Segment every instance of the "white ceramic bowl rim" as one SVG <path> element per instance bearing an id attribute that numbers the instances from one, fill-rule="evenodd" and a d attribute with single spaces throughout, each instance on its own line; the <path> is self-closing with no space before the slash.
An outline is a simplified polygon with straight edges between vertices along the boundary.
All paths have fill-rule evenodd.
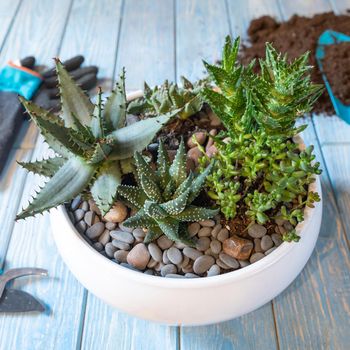
<path id="1" fill-rule="evenodd" d="M 162 288 L 196 288 L 215 287 L 240 280 L 245 279 L 266 269 L 270 266 L 277 263 L 281 258 L 290 253 L 293 249 L 297 249 L 298 242 L 284 242 L 272 252 L 260 260 L 243 268 L 230 272 L 215 276 L 195 278 L 168 278 L 157 276 L 148 275 L 122 266 L 112 261 L 98 252 L 91 246 L 84 239 L 77 231 L 70 219 L 64 206 L 60 206 L 58 209 L 62 215 L 68 222 L 75 235 L 74 239 L 80 240 L 96 257 L 96 259 L 101 259 L 101 263 L 105 264 L 118 269 L 121 274 L 127 274 L 127 277 L 153 286 L 158 286 Z M 296 226 L 296 233 L 301 236 L 304 234 L 303 229 L 311 218 L 314 212 L 312 208 L 306 207 L 304 210 L 304 221 L 300 223 Z M 317 192 L 321 191 L 319 176 L 316 176 L 316 181 L 309 185 L 309 191 Z M 130 100 L 137 98 L 143 95 L 141 89 L 127 94 L 127 99 Z M 295 142 L 299 143 L 301 149 L 305 149 L 305 145 L 300 137 L 296 137 Z"/>

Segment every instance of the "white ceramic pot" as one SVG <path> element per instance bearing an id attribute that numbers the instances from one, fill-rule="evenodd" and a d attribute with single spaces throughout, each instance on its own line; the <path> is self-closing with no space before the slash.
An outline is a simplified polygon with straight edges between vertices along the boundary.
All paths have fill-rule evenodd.
<path id="1" fill-rule="evenodd" d="M 63 259 L 73 274 L 88 290 L 107 303 L 134 316 L 162 323 L 177 325 L 203 325 L 232 319 L 253 311 L 271 300 L 284 290 L 299 274 L 308 260 L 314 248 L 320 229 L 322 213 L 322 203 L 318 202 L 314 209 L 306 208 L 305 213 L 305 220 L 296 227 L 297 233 L 302 237 L 298 243 L 284 243 L 274 251 L 259 261 L 244 268 L 218 276 L 193 279 L 173 279 L 147 275 L 122 267 L 106 258 L 99 253 L 86 242 L 76 230 L 69 218 L 65 208 L 61 206 L 51 212 L 51 220 L 54 237 L 59 251 Z M 310 190 L 316 191 L 321 195 L 321 188 L 318 176 L 317 181 L 310 186 Z"/>

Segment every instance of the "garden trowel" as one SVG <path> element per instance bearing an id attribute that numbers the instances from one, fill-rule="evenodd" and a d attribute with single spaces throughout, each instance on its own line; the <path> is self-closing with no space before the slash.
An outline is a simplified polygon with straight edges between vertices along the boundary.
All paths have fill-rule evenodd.
<path id="1" fill-rule="evenodd" d="M 337 44 L 343 42 L 350 42 L 350 37 L 342 33 L 337 32 L 330 30 L 326 30 L 328 31 L 323 32 L 318 41 L 316 52 L 316 57 L 319 68 L 322 73 L 322 76 L 336 113 L 338 116 L 349 124 L 350 124 L 350 105 L 344 105 L 333 93 L 332 88 L 327 79 L 326 75 L 323 73 L 322 62 L 325 56 L 325 46 Z"/>
<path id="2" fill-rule="evenodd" d="M 10 270 L 9 270 L 2 274 L 0 269 L 0 313 L 5 312 L 9 313 L 20 312 L 41 312 L 45 311 L 45 307 L 36 299 L 28 293 L 23 291 L 10 288 L 6 288 L 6 284 L 12 280 L 19 277 L 31 275 L 47 276 L 47 270 L 38 268 L 15 268 Z"/>

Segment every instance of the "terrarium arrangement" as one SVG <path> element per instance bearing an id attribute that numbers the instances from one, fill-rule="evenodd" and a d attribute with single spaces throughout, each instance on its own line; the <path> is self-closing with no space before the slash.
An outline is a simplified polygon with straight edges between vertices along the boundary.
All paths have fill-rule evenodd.
<path id="1" fill-rule="evenodd" d="M 104 101 L 100 90 L 95 105 L 73 81 L 57 59 L 56 65 L 62 108 L 58 116 L 22 99 L 22 103 L 49 145 L 56 152 L 56 157 L 20 165 L 28 170 L 47 177 L 48 181 L 16 219 L 22 219 L 64 204 L 70 219 L 79 233 L 98 252 L 119 265 L 151 275 L 178 278 L 209 277 L 233 271 L 254 263 L 273 252 L 283 241 L 296 243 L 299 239 L 296 228 L 304 219 L 304 210 L 320 200 L 318 194 L 308 188 L 321 171 L 313 153 L 313 146 L 305 147 L 298 139 L 298 135 L 306 126 L 295 126 L 296 119 L 311 110 L 323 88 L 311 82 L 307 53 L 291 62 L 267 44 L 265 58 L 245 66 L 238 62 L 239 38 L 234 41 L 227 37 L 220 66 L 203 62 L 209 75 L 205 80 L 193 83 L 184 78 L 181 85 L 167 82 L 152 89 L 146 83 L 143 96 L 130 102 L 126 99 L 124 70 L 110 96 Z M 257 63 L 260 67 L 259 72 L 253 68 Z"/>

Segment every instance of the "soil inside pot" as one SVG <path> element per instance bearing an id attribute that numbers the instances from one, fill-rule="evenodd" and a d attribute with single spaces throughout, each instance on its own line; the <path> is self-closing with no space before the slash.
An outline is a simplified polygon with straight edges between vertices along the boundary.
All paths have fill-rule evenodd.
<path id="1" fill-rule="evenodd" d="M 315 55 L 316 46 L 319 37 L 325 30 L 329 29 L 350 35 L 350 15 L 336 15 L 331 11 L 326 13 L 318 14 L 310 18 L 295 15 L 285 22 L 280 23 L 270 16 L 264 16 L 254 20 L 250 24 L 248 30 L 250 45 L 245 46 L 242 51 L 241 56 L 243 63 L 248 63 L 255 58 L 264 57 L 265 53 L 265 42 L 271 42 L 275 48 L 283 53 L 288 53 L 288 58 L 293 59 L 301 55 L 306 51 L 310 51 L 310 62 L 314 67 L 312 74 L 312 80 L 316 83 L 323 84 L 322 76 L 317 66 Z M 315 104 L 314 111 L 318 113 L 334 114 L 334 110 L 326 90 Z M 330 75 L 338 74 L 335 67 L 331 65 L 329 72 Z M 333 59 L 340 59 L 339 55 Z M 338 89 L 344 89 L 340 85 Z M 342 90 L 339 94 L 343 94 Z"/>
<path id="2" fill-rule="evenodd" d="M 345 42 L 340 44 L 330 45 L 325 47 L 325 57 L 323 61 L 323 69 L 331 86 L 332 90 L 334 94 L 343 104 L 350 105 L 350 43 Z"/>

